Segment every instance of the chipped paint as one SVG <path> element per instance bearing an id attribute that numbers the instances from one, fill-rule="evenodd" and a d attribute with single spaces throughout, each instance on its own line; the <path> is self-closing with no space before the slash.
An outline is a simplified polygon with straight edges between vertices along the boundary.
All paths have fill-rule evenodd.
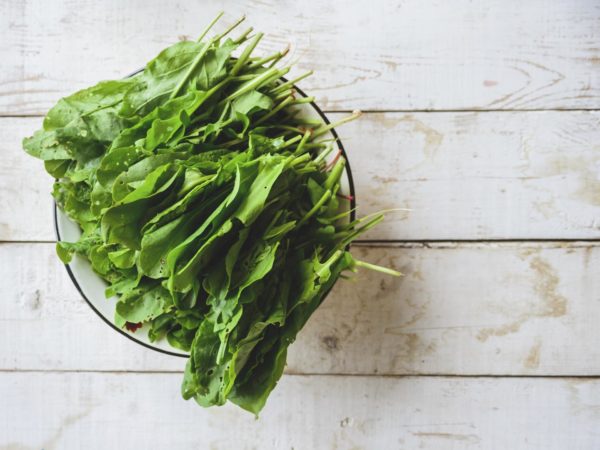
<path id="1" fill-rule="evenodd" d="M 541 317 L 560 317 L 566 314 L 567 310 L 567 299 L 558 293 L 558 287 L 560 280 L 556 271 L 549 263 L 538 256 L 531 261 L 530 266 L 537 275 L 537 279 L 535 283 L 535 291 L 540 297 L 546 301 L 544 303 L 545 309 L 538 314 Z"/>
<path id="2" fill-rule="evenodd" d="M 349 417 L 346 417 L 340 421 L 340 426 L 341 428 L 352 427 L 354 424 L 354 419 Z"/>
<path id="3" fill-rule="evenodd" d="M 569 393 L 570 407 L 572 414 L 591 414 L 599 419 L 600 419 L 600 397 L 598 389 L 594 388 L 595 379 L 570 379 L 566 381 L 566 386 Z"/>
<path id="4" fill-rule="evenodd" d="M 475 444 L 480 443 L 481 440 L 479 436 L 472 434 L 442 433 L 444 432 L 412 432 L 411 434 L 417 437 L 424 438 L 433 438 L 446 440 L 461 441 L 466 441 L 469 443 Z"/>
<path id="5" fill-rule="evenodd" d="M 582 201 L 594 206 L 600 206 L 600 172 L 597 165 L 600 164 L 600 152 L 594 152 L 588 156 L 585 154 L 578 154 L 575 156 L 563 155 L 550 159 L 541 171 L 541 175 L 548 177 L 559 176 L 563 176 L 568 173 L 574 173 L 578 178 L 578 188 L 570 193 L 571 198 Z"/>
<path id="6" fill-rule="evenodd" d="M 537 340 L 531 348 L 526 358 L 524 363 L 524 367 L 528 369 L 535 369 L 539 368 L 540 362 L 540 353 L 542 344 L 540 340 Z"/>
<path id="7" fill-rule="evenodd" d="M 412 115 L 408 114 L 399 119 L 399 122 L 406 122 L 412 125 L 413 131 L 420 133 L 425 137 L 425 144 L 423 148 L 423 152 L 427 159 L 428 160 L 433 160 L 443 140 L 443 134 L 435 129 L 426 124 Z"/>
<path id="8" fill-rule="evenodd" d="M 41 289 L 36 289 L 32 292 L 28 292 L 22 293 L 19 297 L 19 304 L 26 308 L 27 308 L 33 311 L 40 309 L 42 303 L 41 300 Z"/>
<path id="9" fill-rule="evenodd" d="M 321 338 L 321 342 L 323 343 L 325 349 L 329 351 L 330 352 L 334 352 L 338 350 L 339 343 L 339 339 L 337 336 L 333 335 L 329 335 Z"/>
<path id="10" fill-rule="evenodd" d="M 567 299 L 558 292 L 558 287 L 560 280 L 555 269 L 546 261 L 536 254 L 530 261 L 529 265 L 533 272 L 533 289 L 537 296 L 539 301 L 533 306 L 531 310 L 518 316 L 515 320 L 497 327 L 490 327 L 481 329 L 476 336 L 479 341 L 485 341 L 492 336 L 504 336 L 513 333 L 518 332 L 524 323 L 533 318 L 557 318 L 563 316 L 567 313 Z"/>
<path id="11" fill-rule="evenodd" d="M 372 179 L 375 181 L 385 184 L 396 183 L 400 180 L 396 177 L 385 177 L 378 175 L 374 175 Z M 426 180 L 427 179 L 423 180 L 426 181 Z"/>
<path id="12" fill-rule="evenodd" d="M 55 431 L 53 435 L 49 438 L 41 445 L 41 449 L 52 449 L 61 447 L 58 445 L 65 431 L 70 427 L 85 417 L 89 415 L 92 411 L 92 407 L 88 407 L 87 409 L 79 413 L 73 414 L 66 417 L 62 420 L 62 422 Z"/>

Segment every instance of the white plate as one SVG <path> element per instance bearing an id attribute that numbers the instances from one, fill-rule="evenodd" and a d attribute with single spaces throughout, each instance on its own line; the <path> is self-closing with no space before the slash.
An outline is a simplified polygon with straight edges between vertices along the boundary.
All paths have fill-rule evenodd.
<path id="1" fill-rule="evenodd" d="M 188 353 L 172 348 L 165 339 L 155 342 L 150 342 L 147 335 L 149 326 L 145 325 L 134 332 L 118 328 L 113 321 L 117 297 L 106 298 L 104 294 L 107 284 L 93 270 L 88 260 L 76 254 L 70 264 L 66 265 L 67 270 L 73 282 L 85 300 L 98 315 L 108 324 L 117 331 L 136 342 L 151 349 L 176 356 L 187 357 Z M 55 206 L 55 227 L 58 241 L 74 242 L 78 240 L 81 234 L 79 226 L 70 220 L 65 213 Z M 334 129 L 323 136 L 323 139 L 337 139 L 337 145 L 347 162 L 345 170 L 341 180 L 340 193 L 352 196 L 352 201 L 342 201 L 346 209 L 355 207 L 355 196 L 352 176 L 350 166 L 342 144 L 339 140 Z M 300 105 L 303 115 L 308 118 L 320 118 L 327 123 L 329 122 L 325 115 L 314 103 Z M 296 88 L 298 94 L 307 97 L 302 91 Z M 331 152 L 329 157 L 333 158 L 336 152 Z M 350 217 L 354 220 L 354 211 Z"/>

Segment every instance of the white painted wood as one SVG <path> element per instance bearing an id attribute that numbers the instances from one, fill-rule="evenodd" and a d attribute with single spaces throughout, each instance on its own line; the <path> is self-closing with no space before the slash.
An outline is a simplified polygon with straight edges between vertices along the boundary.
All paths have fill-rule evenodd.
<path id="1" fill-rule="evenodd" d="M 207 410 L 179 398 L 180 374 L 20 373 L 1 373 L 0 392 L 4 407 L 0 409 L 0 449 L 106 449 L 110 448 L 245 449 L 397 449 L 459 450 L 466 449 L 589 450 L 600 447 L 600 381 L 576 379 L 508 379 L 404 378 L 285 376 L 269 400 L 259 420 L 232 405 Z"/>
<path id="2" fill-rule="evenodd" d="M 600 25 L 600 9 L 597 2 L 582 0 L 507 2 L 503 0 L 469 1 L 376 0 L 349 5 L 346 1 L 302 1 L 255 0 L 210 2 L 143 0 L 128 1 L 8 0 L 3 2 L 0 17 L 0 114 L 42 114 L 60 97 L 103 79 L 121 77 L 141 67 L 161 49 L 183 36 L 194 37 L 222 8 L 228 13 L 221 30 L 237 16 L 247 14 L 248 24 L 268 34 L 260 48 L 266 52 L 292 45 L 291 59 L 299 59 L 296 73 L 313 68 L 317 74 L 301 84 L 327 109 L 346 110 L 357 108 L 375 110 L 598 108 L 600 93 Z"/>
<path id="3" fill-rule="evenodd" d="M 147 350 L 123 337 L 102 322 L 79 297 L 49 244 L 0 243 L 0 450 L 97 448 L 320 449 L 600 449 L 600 379 L 544 378 L 568 375 L 600 376 L 600 353 L 597 320 L 600 315 L 600 244 L 578 242 L 356 246 L 357 257 L 399 269 L 407 275 L 401 280 L 363 272 L 355 283 L 342 281 L 308 324 L 290 350 L 287 372 L 258 422 L 234 406 L 204 410 L 178 397 L 183 360 Z M 598 109 L 600 105 L 600 5 L 589 0 L 469 1 L 374 0 L 366 3 L 258 0 L 203 2 L 31 0 L 0 1 L 0 115 L 41 115 L 62 96 L 103 79 L 125 76 L 179 37 L 193 37 L 221 9 L 227 10 L 226 22 L 246 12 L 249 24 L 268 34 L 259 50 L 272 51 L 291 43 L 290 59 L 299 59 L 295 73 L 314 68 L 316 74 L 300 84 L 327 110 L 508 110 L 503 112 L 371 113 L 339 130 L 349 154 L 357 185 L 360 215 L 391 207 L 412 209 L 392 215 L 365 239 L 378 240 L 600 239 L 600 113 L 592 111 L 525 112 L 532 109 Z M 40 125 L 42 118 L 1 118 L 0 123 L 0 241 L 53 240 L 51 182 L 40 164 L 20 151 L 20 140 Z M 463 375 L 517 375 L 526 377 L 472 378 Z M 458 377 L 373 375 L 454 375 Z"/>
<path id="4" fill-rule="evenodd" d="M 0 124 L 0 241 L 45 240 L 55 240 L 53 217 L 53 201 L 51 196 L 52 184 L 52 178 L 45 172 L 42 161 L 34 159 L 22 150 L 21 142 L 24 137 L 29 136 L 41 126 L 42 118 L 2 118 Z"/>
<path id="5" fill-rule="evenodd" d="M 562 112 L 492 113 L 471 113 L 371 114 L 340 129 L 356 179 L 359 213 L 364 214 L 391 208 L 408 208 L 412 211 L 390 214 L 381 226 L 367 234 L 365 239 L 406 239 L 415 240 L 438 239 L 525 239 L 600 238 L 600 114 L 596 112 Z"/>
<path id="6" fill-rule="evenodd" d="M 600 375 L 600 337 L 597 320 L 600 315 L 600 278 L 596 275 L 600 262 L 600 244 L 515 244 L 411 245 L 378 248 L 356 247 L 352 250 L 358 258 L 398 269 L 407 274 L 400 279 L 362 271 L 355 282 L 341 281 L 309 322 L 290 351 L 287 370 L 292 373 L 395 374 Z M 82 300 L 55 255 L 52 244 L 1 244 L 0 249 L 0 279 L 11 281 L 0 283 L 0 370 L 124 370 L 145 371 L 182 370 L 184 360 L 145 349 L 122 336 L 101 321 Z"/>
<path id="7" fill-rule="evenodd" d="M 368 114 L 338 130 L 346 147 L 355 179 L 360 215 L 390 208 L 407 208 L 412 210 L 391 213 L 381 225 L 366 235 L 365 239 L 415 240 L 448 239 L 579 239 L 600 238 L 600 112 L 564 112 L 412 113 Z M 3 156 L 0 160 L 0 240 L 54 240 L 50 191 L 51 179 L 43 170 L 42 164 L 22 152 L 19 141 L 40 125 L 40 118 L 2 118 L 0 122 L 0 151 Z M 329 114 L 332 120 L 340 118 L 342 114 Z"/>

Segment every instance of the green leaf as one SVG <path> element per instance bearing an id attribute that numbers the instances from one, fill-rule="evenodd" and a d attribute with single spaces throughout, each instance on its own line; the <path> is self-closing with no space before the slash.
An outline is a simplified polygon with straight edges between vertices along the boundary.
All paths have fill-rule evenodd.
<path id="1" fill-rule="evenodd" d="M 168 191 L 176 185 L 177 180 L 181 180 L 181 171 L 170 165 L 165 165 L 158 168 L 150 174 L 142 184 L 126 196 L 118 203 L 106 210 L 102 219 L 101 228 L 103 237 L 107 243 L 119 243 L 131 249 L 137 250 L 141 249 L 141 241 L 140 230 L 148 219 L 152 217 L 153 207 L 167 196 Z"/>
<path id="2" fill-rule="evenodd" d="M 140 287 L 133 290 L 121 296 L 116 306 L 116 310 L 120 317 L 129 322 L 136 323 L 145 322 L 154 318 L 165 312 L 172 302 L 169 292 L 160 285 L 145 284 Z"/>
<path id="3" fill-rule="evenodd" d="M 182 41 L 171 46 L 162 51 L 158 56 L 147 64 L 143 72 L 138 75 L 139 82 L 130 89 L 125 96 L 120 112 L 123 116 L 128 117 L 136 115 L 143 116 L 147 114 L 162 103 L 167 101 L 172 91 L 191 63 L 204 44 L 188 41 Z"/>
<path id="4" fill-rule="evenodd" d="M 248 117 L 254 113 L 260 111 L 269 110 L 273 107 L 274 103 L 270 97 L 255 90 L 252 90 L 236 98 L 232 103 L 231 113 L 234 118 L 238 113 Z"/>

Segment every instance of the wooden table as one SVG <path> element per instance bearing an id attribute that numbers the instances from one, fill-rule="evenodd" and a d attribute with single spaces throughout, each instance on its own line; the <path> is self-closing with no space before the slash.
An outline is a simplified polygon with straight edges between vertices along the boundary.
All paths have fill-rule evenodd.
<path id="1" fill-rule="evenodd" d="M 3 0 L 0 5 L 0 449 L 419 449 L 600 449 L 600 93 L 600 2 L 589 0 L 470 1 L 372 0 L 367 2 L 262 0 L 209 2 L 142 0 L 129 1 Z M 406 274 L 401 280 L 364 272 L 356 283 L 341 282 L 291 348 L 287 371 L 258 420 L 233 406 L 205 410 L 178 397 L 183 361 L 140 347 L 107 327 L 80 298 L 54 253 L 50 181 L 41 164 L 20 151 L 20 140 L 41 125 L 41 117 L 60 97 L 102 79 L 121 77 L 140 67 L 160 49 L 179 39 L 195 36 L 220 8 L 228 11 L 223 26 L 245 12 L 251 25 L 268 33 L 261 48 L 266 52 L 291 45 L 291 59 L 299 59 L 295 73 L 314 68 L 315 75 L 300 84 L 335 119 L 357 108 L 366 112 L 360 120 L 339 129 L 354 170 L 361 215 L 394 206 L 411 210 L 393 214 L 353 249 L 364 260 L 395 267 Z"/>

